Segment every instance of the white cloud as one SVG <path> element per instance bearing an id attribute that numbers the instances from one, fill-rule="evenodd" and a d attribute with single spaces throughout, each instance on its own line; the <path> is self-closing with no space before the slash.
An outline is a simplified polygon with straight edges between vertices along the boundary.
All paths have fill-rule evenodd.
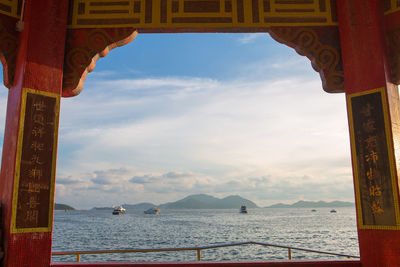
<path id="1" fill-rule="evenodd" d="M 99 81 L 85 89 L 89 92 L 95 88 L 97 93 L 63 101 L 60 142 L 66 149 L 60 149 L 59 175 L 79 175 L 83 173 L 93 173 L 96 177 L 86 177 L 90 191 L 98 191 L 121 196 L 127 187 L 138 193 L 134 198 L 127 196 L 124 202 L 145 200 L 154 198 L 167 201 L 192 193 L 209 193 L 219 195 L 235 193 L 251 198 L 260 204 L 281 199 L 316 198 L 337 198 L 352 200 L 352 184 L 349 145 L 344 95 L 333 95 L 323 92 L 319 80 L 308 75 L 303 78 L 294 76 L 281 80 L 236 80 L 227 82 L 201 78 L 177 77 L 105 81 Z M 125 166 L 133 168 L 124 175 L 110 171 Z M 112 83 L 118 92 L 108 90 Z M 95 170 L 109 170 L 104 172 Z"/>
<path id="2" fill-rule="evenodd" d="M 244 34 L 242 35 L 237 39 L 239 43 L 243 44 L 247 44 L 254 43 L 257 39 L 262 38 L 266 38 L 268 37 L 268 33 L 250 33 L 248 34 Z"/>
<path id="3" fill-rule="evenodd" d="M 56 200 L 78 207 L 86 207 L 152 201 L 157 204 L 178 199 L 192 193 L 207 193 L 220 197 L 236 194 L 249 198 L 261 205 L 305 199 L 316 200 L 353 199 L 353 192 L 345 100 L 344 95 L 332 95 L 324 92 L 317 74 L 303 69 L 310 68 L 310 63 L 301 59 L 282 63 L 276 61 L 267 63 L 259 62 L 242 66 L 244 75 L 228 81 L 198 77 L 156 77 L 133 79 L 112 78 L 114 72 L 102 72 L 97 74 L 97 79 L 87 83 L 80 96 L 62 100 L 57 177 Z M 0 95 L 0 134 L 4 129 L 6 93 Z M 242 42 L 249 42 L 266 34 L 244 36 Z M 286 73 L 275 74 L 284 67 Z"/>
<path id="4" fill-rule="evenodd" d="M 7 96 L 8 90 L 4 85 L 0 83 L 0 161 L 2 157 L 3 138 L 4 134 L 4 129 L 6 116 L 7 100 Z"/>

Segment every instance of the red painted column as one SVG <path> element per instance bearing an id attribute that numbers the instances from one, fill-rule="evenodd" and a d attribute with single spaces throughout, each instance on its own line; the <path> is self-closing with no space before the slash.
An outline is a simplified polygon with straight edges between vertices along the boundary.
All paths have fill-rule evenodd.
<path id="1" fill-rule="evenodd" d="M 359 244 L 362 266 L 400 266 L 400 238 L 399 205 L 399 162 L 396 156 L 400 151 L 398 140 L 400 136 L 399 127 L 400 123 L 399 110 L 399 97 L 397 87 L 390 83 L 388 64 L 383 25 L 384 12 L 382 0 L 337 0 L 337 4 L 346 92 L 348 105 L 349 122 L 352 145 L 352 158 L 356 200 Z"/>
<path id="2" fill-rule="evenodd" d="M 14 85 L 9 91 L 1 170 L 0 189 L 3 218 L 3 230 L 5 254 L 3 266 L 18 267 L 22 266 L 39 267 L 50 266 L 51 254 L 53 203 L 44 206 L 40 204 L 41 197 L 38 192 L 44 192 L 44 197 L 49 198 L 48 202 L 54 202 L 54 181 L 46 181 L 47 177 L 54 177 L 57 144 L 59 106 L 56 105 L 62 90 L 62 75 L 68 5 L 68 0 L 25 0 L 24 30 L 20 33 L 16 74 Z M 53 156 L 48 159 L 41 158 L 45 154 L 46 144 L 49 138 L 55 142 L 49 142 Z M 45 117 L 46 105 L 51 102 L 52 106 L 49 118 Z M 25 113 L 27 117 L 24 131 L 20 131 Z M 33 104 L 29 104 L 27 92 L 31 92 Z M 31 140 L 26 148 L 21 148 L 24 141 Z M 32 156 L 29 162 L 24 161 L 25 155 Z M 43 131 L 38 130 L 42 123 L 46 125 Z M 49 225 L 43 216 L 47 211 Z M 30 223 L 38 223 L 38 227 L 30 227 Z M 17 202 L 16 187 L 20 189 Z M 53 133 L 49 135 L 45 131 L 51 129 Z M 24 223 L 29 226 L 24 228 Z M 23 181 L 19 185 L 17 181 Z M 33 167 L 26 171 L 29 166 Z"/>

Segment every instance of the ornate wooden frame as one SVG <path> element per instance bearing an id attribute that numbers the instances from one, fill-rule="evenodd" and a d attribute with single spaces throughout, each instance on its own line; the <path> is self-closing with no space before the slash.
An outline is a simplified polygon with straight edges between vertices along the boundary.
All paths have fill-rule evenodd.
<path id="1" fill-rule="evenodd" d="M 98 59 L 107 55 L 111 49 L 124 45 L 132 41 L 138 33 L 179 32 L 268 32 L 277 41 L 293 48 L 300 54 L 310 59 L 313 68 L 320 74 L 324 90 L 331 93 L 344 92 L 344 82 L 337 22 L 336 0 L 330 0 L 176 0 L 71 0 L 70 4 L 64 64 L 63 97 L 77 96 L 81 91 L 87 74 L 93 70 Z M 19 17 L 21 0 L 0 0 L 0 59 L 3 65 L 4 84 L 10 89 L 13 84 L 18 41 L 18 33 L 14 28 Z M 400 57 L 398 47 L 400 31 L 391 26 L 387 33 L 393 83 L 400 84 L 400 72 L 397 67 Z M 400 2 L 391 0 L 385 0 L 385 14 L 388 19 L 387 25 L 400 25 Z"/>

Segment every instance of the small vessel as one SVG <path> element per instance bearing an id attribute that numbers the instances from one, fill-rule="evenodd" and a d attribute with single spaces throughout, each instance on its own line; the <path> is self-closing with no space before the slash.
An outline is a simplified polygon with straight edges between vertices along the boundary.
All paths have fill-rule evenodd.
<path id="1" fill-rule="evenodd" d="M 317 210 L 316 209 L 312 209 L 311 212 L 316 212 Z"/>
<path id="2" fill-rule="evenodd" d="M 247 214 L 247 210 L 246 206 L 242 205 L 240 209 L 240 213 Z"/>
<path id="3" fill-rule="evenodd" d="M 154 207 L 150 208 L 144 211 L 145 214 L 160 214 L 161 212 L 161 210 L 157 207 Z"/>
<path id="4" fill-rule="evenodd" d="M 329 212 L 334 213 L 338 212 L 334 209 L 333 209 Z"/>
<path id="5" fill-rule="evenodd" d="M 125 214 L 126 210 L 126 209 L 121 206 L 113 206 L 113 210 L 114 209 L 112 213 L 114 215 L 118 215 Z"/>

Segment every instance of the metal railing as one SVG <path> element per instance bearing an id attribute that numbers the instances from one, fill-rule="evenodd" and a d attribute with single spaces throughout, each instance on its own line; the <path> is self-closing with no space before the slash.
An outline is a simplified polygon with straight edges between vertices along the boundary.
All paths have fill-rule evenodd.
<path id="1" fill-rule="evenodd" d="M 58 252 L 53 252 L 52 254 L 53 256 L 68 255 L 76 255 L 76 262 L 80 262 L 81 258 L 81 255 L 88 254 L 100 254 L 123 253 L 136 253 L 157 252 L 180 251 L 197 251 L 197 260 L 201 262 L 201 251 L 203 250 L 220 248 L 247 245 L 257 245 L 269 247 L 273 247 L 287 249 L 288 253 L 288 259 L 291 260 L 292 258 L 292 250 L 296 250 L 301 251 L 315 253 L 348 258 L 355 258 L 359 259 L 361 257 L 357 256 L 337 253 L 301 248 L 274 244 L 258 242 L 248 241 L 249 242 L 244 242 L 224 244 L 196 247 L 170 248 L 146 249 L 115 250 L 109 250 L 87 251 L 80 251 Z"/>

